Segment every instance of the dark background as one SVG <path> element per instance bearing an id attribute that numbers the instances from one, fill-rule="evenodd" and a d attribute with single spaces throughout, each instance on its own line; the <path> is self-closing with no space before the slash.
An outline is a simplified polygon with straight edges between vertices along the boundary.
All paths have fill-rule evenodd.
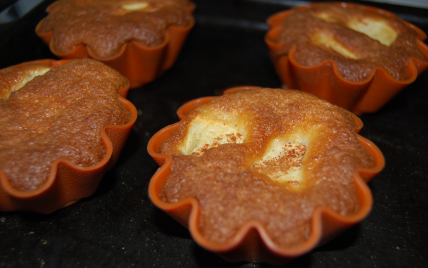
<path id="1" fill-rule="evenodd" d="M 264 264 L 228 263 L 194 243 L 188 231 L 167 215 L 152 205 L 147 193 L 150 179 L 158 167 L 148 154 L 146 148 L 150 137 L 160 129 L 177 121 L 176 110 L 183 102 L 200 97 L 215 95 L 232 86 L 249 85 L 268 87 L 280 87 L 281 83 L 275 72 L 263 39 L 268 28 L 265 21 L 268 16 L 302 2 L 296 1 L 240 0 L 193 0 L 198 5 L 194 14 L 196 23 L 174 67 L 157 80 L 140 88 L 130 91 L 128 99 L 134 103 L 140 114 L 116 166 L 105 175 L 95 194 L 71 206 L 48 215 L 14 212 L 0 212 L 0 267 L 228 267 L 271 267 Z M 381 149 L 386 159 L 386 168 L 369 183 L 374 199 L 373 210 L 366 220 L 352 227 L 325 245 L 289 263 L 287 267 L 428 267 L 428 97 L 428 72 L 424 72 L 415 82 L 400 93 L 377 113 L 361 116 L 365 125 L 360 134 L 372 141 Z M 0 24 L 0 68 L 36 59 L 55 58 L 44 43 L 33 34 L 36 24 L 46 15 L 44 10 L 51 1 L 45 1 L 19 20 L 6 24 Z M 428 32 L 428 10 L 390 5 L 368 3 L 393 12 Z"/>

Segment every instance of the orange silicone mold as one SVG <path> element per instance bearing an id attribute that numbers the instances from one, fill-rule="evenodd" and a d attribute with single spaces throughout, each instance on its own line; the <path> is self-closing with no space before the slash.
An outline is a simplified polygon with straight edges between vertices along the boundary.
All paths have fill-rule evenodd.
<path id="1" fill-rule="evenodd" d="M 371 193 L 366 183 L 383 169 L 385 162 L 382 153 L 372 142 L 358 135 L 359 142 L 373 157 L 375 161 L 375 167 L 368 169 L 357 169 L 354 174 L 355 185 L 360 203 L 360 209 L 355 215 L 343 216 L 332 210 L 321 207 L 315 209 L 311 222 L 311 232 L 309 238 L 303 243 L 297 246 L 289 247 L 281 247 L 273 242 L 263 225 L 256 221 L 249 221 L 242 225 L 236 234 L 229 241 L 222 243 L 213 242 L 203 237 L 199 229 L 199 221 L 200 207 L 198 201 L 193 198 L 187 198 L 174 203 L 166 203 L 161 200 L 160 194 L 171 170 L 172 156 L 156 153 L 162 143 L 169 138 L 174 130 L 178 127 L 179 122 L 162 129 L 151 138 L 148 145 L 148 152 L 157 163 L 161 166 L 151 179 L 149 187 L 149 196 L 154 204 L 183 225 L 188 228 L 193 238 L 200 246 L 217 254 L 226 260 L 235 261 L 264 262 L 275 265 L 281 265 L 292 259 L 308 252 L 331 239 L 347 228 L 361 221 L 369 214 L 373 202 Z M 180 121 L 195 107 L 210 101 L 217 97 L 205 97 L 188 102 L 179 108 L 177 112 Z M 260 87 L 236 87 L 228 90 L 223 94 L 229 94 L 242 89 L 254 89 Z M 355 123 L 355 131 L 358 132 L 362 127 L 362 122 L 358 117 L 354 116 Z"/>
<path id="2" fill-rule="evenodd" d="M 40 33 L 40 28 L 44 20 L 40 21 L 36 27 L 35 32 L 49 47 L 51 52 L 57 57 L 65 59 L 72 59 L 91 58 L 99 61 L 116 69 L 130 80 L 130 88 L 137 88 L 152 81 L 159 76 L 165 71 L 172 67 L 183 45 L 188 34 L 195 24 L 192 16 L 188 26 L 170 26 L 165 35 L 163 43 L 157 46 L 149 47 L 143 45 L 135 40 L 130 41 L 124 44 L 117 55 L 107 58 L 103 58 L 97 57 L 87 45 L 82 43 L 69 52 L 64 54 L 55 50 L 53 43 L 54 31 L 44 33 Z M 196 6 L 190 3 L 186 10 L 189 14 L 193 13 Z M 53 2 L 46 10 L 48 14 L 57 2 Z"/>
<path id="3" fill-rule="evenodd" d="M 101 133 L 101 139 L 105 149 L 106 153 L 103 159 L 94 166 L 84 167 L 77 165 L 66 159 L 58 159 L 52 164 L 49 176 L 45 183 L 37 189 L 32 191 L 22 191 L 15 189 L 11 186 L 6 174 L 0 168 L 0 211 L 21 211 L 36 212 L 46 214 L 51 213 L 58 209 L 69 206 L 83 198 L 87 197 L 93 194 L 97 188 L 104 173 L 116 164 L 117 160 L 137 117 L 137 111 L 134 105 L 125 99 L 130 85 L 119 90 L 119 99 L 127 110 L 131 111 L 131 119 L 127 124 L 106 126 Z M 21 67 L 29 63 L 39 63 L 54 67 L 67 63 L 72 60 L 39 60 L 15 65 Z"/>
<path id="4" fill-rule="evenodd" d="M 417 76 L 426 69 L 428 68 L 428 61 L 424 61 L 414 58 L 409 58 L 407 66 L 407 79 L 403 80 L 398 80 L 394 78 L 382 68 L 378 67 L 374 68 L 367 79 L 357 82 L 346 80 L 339 72 L 336 63 L 332 60 L 327 60 L 317 65 L 311 66 L 306 66 L 299 63 L 295 60 L 295 55 L 298 47 L 295 44 L 287 53 L 273 60 L 274 65 L 284 87 L 299 89 L 303 91 L 311 93 L 334 104 L 344 108 L 356 114 L 368 113 L 372 113 L 377 111 L 391 99 L 401 90 L 416 80 Z M 297 7 L 290 10 L 284 11 L 273 15 L 266 20 L 270 28 L 265 37 L 265 42 L 272 53 L 282 49 L 284 45 L 275 41 L 282 28 L 281 21 L 290 15 L 296 10 L 302 10 L 312 8 L 320 5 L 324 3 L 316 3 Z M 409 27 L 416 31 L 419 37 L 416 44 L 428 60 L 428 46 L 423 42 L 427 36 L 422 30 L 410 23 L 402 21 Z M 349 3 L 343 3 L 335 2 L 334 5 L 339 5 L 349 7 L 362 7 L 368 11 L 378 13 L 391 18 L 399 18 L 394 14 L 384 10 L 372 7 Z"/>

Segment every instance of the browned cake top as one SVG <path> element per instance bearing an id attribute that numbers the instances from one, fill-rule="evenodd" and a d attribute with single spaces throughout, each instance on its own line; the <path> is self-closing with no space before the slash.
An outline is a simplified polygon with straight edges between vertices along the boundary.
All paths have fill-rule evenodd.
<path id="1" fill-rule="evenodd" d="M 45 33 L 50 31 L 54 32 L 53 40 L 55 49 L 61 53 L 68 53 L 76 46 L 80 44 L 85 44 L 89 46 L 98 57 L 105 58 L 116 55 L 119 51 L 122 45 L 131 40 L 137 40 L 147 46 L 155 46 L 161 44 L 164 40 L 164 36 L 166 31 L 170 25 L 181 25 L 186 26 L 190 21 L 191 16 L 186 10 L 190 2 L 187 0 L 113 0 L 109 1 L 95 0 L 62 0 L 57 2 L 43 22 L 39 31 L 41 33 Z"/>
<path id="2" fill-rule="evenodd" d="M 197 107 L 182 121 L 174 133 L 160 148 L 159 153 L 174 155 L 171 172 L 162 190 L 161 197 L 165 202 L 176 202 L 187 197 L 195 197 L 201 205 L 200 224 L 201 232 L 207 239 L 218 242 L 224 242 L 231 238 L 244 223 L 250 220 L 255 220 L 263 223 L 273 240 L 281 246 L 290 246 L 304 242 L 310 231 L 310 222 L 314 209 L 319 206 L 328 207 L 343 215 L 349 215 L 358 211 L 359 203 L 356 193 L 353 174 L 357 167 L 373 167 L 374 160 L 358 141 L 352 116 L 345 110 L 330 104 L 309 94 L 293 90 L 270 89 L 244 90 L 217 98 L 211 102 Z"/>
<path id="3" fill-rule="evenodd" d="M 76 61 L 57 67 L 30 64 L 22 68 L 11 67 L 3 70 L 0 74 L 0 85 L 2 89 L 0 97 L 0 156 L 0 169 L 4 171 L 14 188 L 25 191 L 37 189 L 45 182 L 49 174 L 51 165 L 56 159 L 65 158 L 81 166 L 92 166 L 98 163 L 105 155 L 105 151 L 100 134 L 104 126 L 111 125 L 123 125 L 130 121 L 130 113 L 119 100 L 117 91 L 127 85 L 127 80 L 115 70 L 94 60 L 85 59 Z"/>
<path id="4" fill-rule="evenodd" d="M 337 64 L 340 73 L 345 79 L 353 81 L 361 81 L 367 78 L 374 67 L 383 67 L 394 79 L 403 80 L 407 79 L 407 64 L 410 56 L 425 61 L 427 60 L 415 43 L 418 38 L 417 33 L 398 18 L 390 18 L 377 13 L 370 12 L 360 7 L 345 7 L 328 4 L 302 10 L 293 10 L 292 14 L 281 22 L 283 28 L 276 41 L 285 44 L 285 48 L 272 57 L 288 53 L 292 46 L 297 45 L 296 61 L 302 65 L 311 66 L 316 65 L 328 59 L 334 60 Z"/>

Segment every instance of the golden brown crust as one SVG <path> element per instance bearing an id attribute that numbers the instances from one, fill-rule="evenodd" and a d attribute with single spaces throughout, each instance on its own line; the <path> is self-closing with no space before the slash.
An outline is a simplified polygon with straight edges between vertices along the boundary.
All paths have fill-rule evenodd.
<path id="1" fill-rule="evenodd" d="M 105 58 L 117 55 L 122 45 L 131 40 L 136 40 L 147 46 L 155 46 L 161 44 L 164 40 L 165 33 L 170 25 L 175 25 L 186 26 L 190 21 L 191 16 L 186 10 L 190 2 L 186 0 L 113 0 L 109 1 L 93 0 L 86 1 L 80 0 L 63 0 L 57 2 L 49 14 L 44 20 L 39 31 L 41 34 L 54 31 L 53 44 L 56 51 L 64 54 L 69 52 L 76 46 L 80 44 L 85 44 L 89 46 L 98 57 Z"/>
<path id="2" fill-rule="evenodd" d="M 0 135 L 0 169 L 6 173 L 13 187 L 19 190 L 28 191 L 36 189 L 42 185 L 47 179 L 52 163 L 59 158 L 65 158 L 81 166 L 92 166 L 96 164 L 104 157 L 105 153 L 100 134 L 102 129 L 108 125 L 124 125 L 130 120 L 130 113 L 119 100 L 117 91 L 127 85 L 128 81 L 115 70 L 94 60 L 85 59 L 74 61 L 58 67 L 54 67 L 43 75 L 37 76 L 27 83 L 17 91 L 10 94 L 9 98 L 0 101 L 0 124 L 2 128 Z M 18 74 L 26 73 L 21 68 L 11 67 L 0 73 L 0 81 L 3 81 L 3 76 L 12 76 L 14 72 Z M 29 66 L 23 69 L 33 68 Z"/>
<path id="3" fill-rule="evenodd" d="M 362 81 L 368 77 L 373 68 L 380 67 L 384 69 L 393 77 L 398 80 L 407 80 L 407 65 L 409 58 L 413 57 L 425 61 L 427 60 L 416 44 L 419 35 L 398 18 L 393 18 L 369 11 L 357 6 L 346 7 L 329 4 L 324 4 L 303 10 L 293 10 L 291 15 L 284 19 L 281 23 L 282 30 L 275 41 L 285 45 L 284 49 L 272 55 L 274 58 L 287 54 L 293 45 L 297 45 L 297 51 L 295 55 L 295 60 L 302 65 L 313 66 L 330 59 L 336 62 L 340 73 L 345 79 L 353 81 Z"/>
<path id="4" fill-rule="evenodd" d="M 29 64 L 22 68 L 7 68 L 3 70 L 0 74 L 1 77 L 0 82 L 0 99 L 6 100 L 10 95 L 11 93 L 16 91 L 20 89 L 24 85 L 38 75 L 41 75 L 50 70 L 50 67 L 40 64 L 35 63 L 33 64 Z"/>
<path id="5" fill-rule="evenodd" d="M 241 90 L 236 93 L 220 97 L 209 103 L 197 107 L 182 121 L 177 129 L 172 135 L 159 149 L 159 153 L 173 155 L 173 162 L 170 175 L 163 188 L 161 197 L 164 202 L 176 202 L 187 197 L 195 197 L 201 205 L 200 225 L 202 234 L 209 240 L 223 242 L 231 238 L 245 221 L 254 220 L 263 223 L 273 240 L 280 245 L 289 246 L 301 243 L 307 238 L 310 230 L 309 222 L 316 207 L 321 206 L 330 208 L 343 215 L 351 215 L 359 210 L 359 202 L 356 194 L 353 174 L 356 168 L 374 166 L 373 159 L 359 143 L 354 128 L 353 117 L 345 110 L 330 104 L 309 94 L 293 90 L 269 89 Z M 215 118 L 236 128 L 243 136 L 242 142 L 215 144 L 205 150 L 203 154 L 194 153 L 186 154 L 185 144 L 192 132 L 189 127 L 200 117 Z M 266 162 L 273 145 L 280 145 L 292 163 L 282 162 L 284 155 L 271 158 Z M 257 165 L 263 162 L 268 164 L 267 169 L 258 169 Z M 278 161 L 285 165 L 268 165 Z M 283 172 L 282 176 L 271 176 L 275 173 Z M 213 127 L 208 127 L 205 134 L 211 131 Z"/>

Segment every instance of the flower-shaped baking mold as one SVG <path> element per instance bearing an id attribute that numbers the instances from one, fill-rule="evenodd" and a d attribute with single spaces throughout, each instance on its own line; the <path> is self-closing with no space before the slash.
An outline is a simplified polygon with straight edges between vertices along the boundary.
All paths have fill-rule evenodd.
<path id="1" fill-rule="evenodd" d="M 118 48 L 114 50 L 114 54 L 100 56 L 93 47 L 91 47 L 83 40 L 68 51 L 59 51 L 55 45 L 56 34 L 63 37 L 69 33 L 57 33 L 52 29 L 45 31 L 41 31 L 42 25 L 46 19 L 41 20 L 36 27 L 35 32 L 49 47 L 52 53 L 60 58 L 67 59 L 71 59 L 92 58 L 101 62 L 114 68 L 129 79 L 131 84 L 130 88 L 137 88 L 152 81 L 159 76 L 165 71 L 172 67 L 183 45 L 188 34 L 193 27 L 195 22 L 191 14 L 195 10 L 195 5 L 189 1 L 185 0 L 179 0 L 187 4 L 180 13 L 185 14 L 187 22 L 180 25 L 172 23 L 168 24 L 165 20 L 148 20 L 152 28 L 165 32 L 162 37 L 157 39 L 159 42 L 149 45 L 135 39 L 132 34 L 148 35 L 148 39 L 152 41 L 155 37 L 151 34 L 145 34 L 143 29 L 131 33 L 126 25 L 138 25 L 138 18 L 145 17 L 144 13 L 149 15 L 161 11 L 163 2 L 170 4 L 179 1 L 173 0 L 166 0 L 158 3 L 152 0 L 136 1 L 122 1 L 118 0 L 105 2 L 97 1 L 89 1 L 85 4 L 78 3 L 72 5 L 81 5 L 89 10 L 96 9 L 97 2 L 104 3 L 103 8 L 111 9 L 112 7 L 116 7 L 116 14 L 108 15 L 104 12 L 99 12 L 95 10 L 92 12 L 108 21 L 113 21 L 120 15 L 126 15 L 131 17 L 123 21 L 124 25 L 121 29 L 114 30 L 107 28 L 103 30 L 104 34 L 115 33 L 120 32 L 124 33 L 128 31 L 126 38 Z M 108 36 L 103 36 L 98 32 L 92 34 L 95 39 L 112 39 Z M 46 9 L 47 13 L 54 12 L 55 6 L 59 4 L 57 0 Z M 114 48 L 114 44 L 110 44 L 106 41 L 100 43 L 103 47 Z M 67 27 L 72 27 L 73 23 L 67 20 Z M 88 12 L 81 9 L 76 10 L 81 13 Z M 107 27 L 111 27 L 111 25 L 103 23 Z M 76 14 L 76 19 L 82 14 Z M 76 27 L 80 29 L 81 22 Z M 89 20 L 86 24 L 93 23 Z M 164 30 L 160 30 L 163 27 L 167 27 Z M 164 15 L 165 19 L 169 16 Z M 146 26 L 141 25 L 142 29 Z"/>
<path id="2" fill-rule="evenodd" d="M 293 88 L 308 92 L 357 114 L 376 112 L 401 90 L 413 82 L 421 72 L 428 68 L 428 46 L 423 42 L 426 38 L 426 34 L 417 27 L 405 21 L 400 20 L 397 16 L 387 11 L 373 7 L 349 3 L 335 2 L 331 4 L 335 7 L 350 9 L 356 8 L 369 12 L 375 16 L 381 16 L 399 22 L 402 27 L 407 28 L 416 33 L 415 45 L 424 56 L 425 60 L 414 57 L 410 57 L 402 63 L 404 78 L 400 79 L 395 78 L 382 67 L 375 67 L 360 80 L 351 80 L 344 78 L 344 74 L 339 71 L 338 64 L 334 59 L 327 59 L 313 65 L 305 65 L 297 60 L 298 53 L 303 54 L 306 50 L 299 51 L 298 45 L 292 45 L 287 51 L 284 44 L 276 41 L 284 27 L 284 21 L 294 13 L 322 7 L 325 3 L 315 3 L 303 6 L 299 6 L 273 15 L 266 20 L 270 28 L 265 37 L 265 41 L 270 51 L 275 68 L 282 81 L 284 88 Z M 370 18 L 349 21 L 346 27 L 354 30 L 355 36 L 359 35 L 368 42 L 374 42 L 379 47 L 387 48 L 397 35 L 392 28 L 381 22 Z M 311 38 L 311 43 L 327 51 L 336 58 L 346 58 L 352 60 L 356 63 L 360 61 L 359 57 L 355 58 L 351 50 L 340 42 L 335 40 L 334 34 L 320 34 L 318 30 Z M 332 18 L 326 13 L 316 13 L 316 19 L 329 26 Z M 359 46 L 363 50 L 368 49 L 353 41 L 355 46 Z M 351 74 L 355 75 L 354 71 L 350 70 Z M 301 35 L 306 36 L 307 32 Z"/>
<path id="3" fill-rule="evenodd" d="M 180 123 L 176 123 L 162 129 L 153 136 L 148 145 L 148 152 L 157 163 L 161 166 L 151 179 L 149 187 L 149 196 L 154 204 L 190 230 L 192 237 L 200 246 L 217 254 L 229 261 L 265 262 L 276 265 L 282 265 L 291 259 L 299 256 L 328 241 L 348 227 L 361 221 L 368 215 L 372 206 L 372 195 L 366 184 L 370 179 L 384 168 L 384 159 L 382 154 L 376 146 L 368 140 L 358 135 L 358 141 L 374 159 L 374 166 L 370 168 L 359 168 L 353 173 L 356 192 L 359 203 L 359 209 L 355 214 L 343 216 L 329 208 L 318 207 L 314 210 L 310 223 L 310 233 L 307 239 L 303 243 L 292 246 L 280 246 L 273 241 L 263 224 L 255 220 L 251 220 L 243 224 L 230 240 L 223 242 L 215 242 L 208 239 L 203 236 L 200 229 L 200 203 L 194 198 L 186 198 L 174 203 L 165 202 L 160 195 L 170 173 L 173 160 L 172 156 L 158 153 L 160 147 L 172 134 L 176 130 Z M 179 108 L 177 112 L 179 119 L 183 120 L 193 108 L 211 101 L 218 97 L 205 97 L 188 102 Z M 259 87 L 246 87 L 229 88 L 224 94 L 230 94 L 242 89 L 259 89 Z M 352 115 L 355 122 L 354 128 L 357 133 L 362 127 L 362 121 L 357 117 Z"/>
<path id="4" fill-rule="evenodd" d="M 118 90 L 119 100 L 132 115 L 128 123 L 123 125 L 112 125 L 104 127 L 101 133 L 101 140 L 105 150 L 105 156 L 96 165 L 84 167 L 77 165 L 66 159 L 58 159 L 51 165 L 49 176 L 42 186 L 32 191 L 24 191 L 15 189 L 9 181 L 6 174 L 0 169 L 0 211 L 21 211 L 36 212 L 46 214 L 51 213 L 61 208 L 69 206 L 83 198 L 90 196 L 95 192 L 104 173 L 114 166 L 117 160 L 137 117 L 137 112 L 135 106 L 125 99 L 129 88 L 129 84 Z M 54 67 L 62 65 L 72 60 L 38 60 L 17 65 L 15 67 L 22 67 L 31 63 L 38 63 L 49 66 Z"/>

